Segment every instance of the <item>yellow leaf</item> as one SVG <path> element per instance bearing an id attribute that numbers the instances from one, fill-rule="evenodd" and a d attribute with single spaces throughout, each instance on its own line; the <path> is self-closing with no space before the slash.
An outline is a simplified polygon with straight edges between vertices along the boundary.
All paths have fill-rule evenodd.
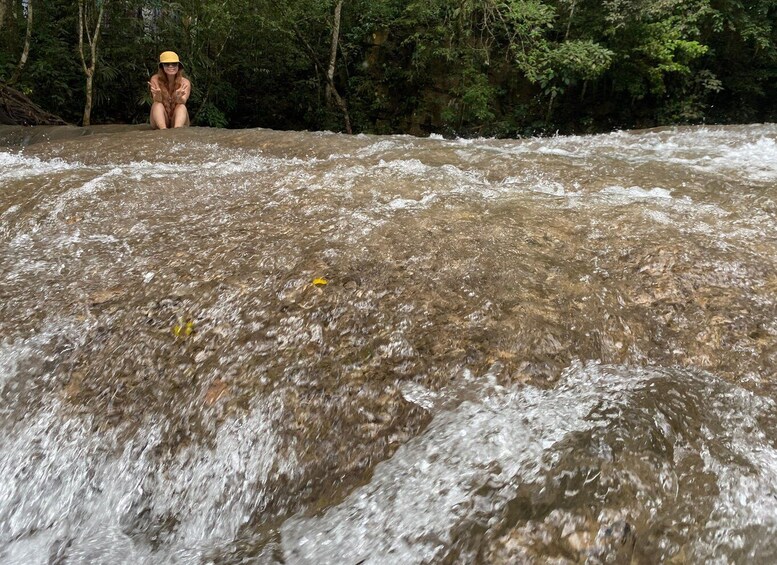
<path id="1" fill-rule="evenodd" d="M 313 285 L 318 286 L 323 286 L 328 284 L 327 280 L 323 278 L 315 278 L 312 282 Z"/>
<path id="2" fill-rule="evenodd" d="M 179 318 L 179 322 L 172 329 L 172 333 L 177 337 L 187 337 L 192 335 L 195 331 L 194 322 L 189 320 L 185 321 Z"/>

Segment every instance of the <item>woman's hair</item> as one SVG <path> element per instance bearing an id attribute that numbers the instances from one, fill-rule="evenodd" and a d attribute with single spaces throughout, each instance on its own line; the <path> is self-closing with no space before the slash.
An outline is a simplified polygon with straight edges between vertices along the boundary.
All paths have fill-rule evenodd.
<path id="1" fill-rule="evenodd" d="M 165 98 L 172 97 L 172 94 L 181 86 L 182 78 L 185 78 L 183 67 L 179 62 L 178 66 L 178 70 L 172 85 L 168 81 L 162 65 L 160 63 L 157 74 L 162 91 Z"/>
<path id="2" fill-rule="evenodd" d="M 160 87 L 162 96 L 162 102 L 165 108 L 165 112 L 169 121 L 172 120 L 173 110 L 174 112 L 175 104 L 173 97 L 174 92 L 181 86 L 182 80 L 185 77 L 182 65 L 179 62 L 178 66 L 178 70 L 175 76 L 175 80 L 170 84 L 161 64 L 156 75 L 158 78 L 158 83 Z"/>

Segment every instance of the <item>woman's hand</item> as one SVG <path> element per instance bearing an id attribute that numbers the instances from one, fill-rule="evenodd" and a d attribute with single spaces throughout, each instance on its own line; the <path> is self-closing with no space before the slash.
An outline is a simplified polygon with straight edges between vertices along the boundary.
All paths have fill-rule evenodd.
<path id="1" fill-rule="evenodd" d="M 161 90 L 159 86 L 152 81 L 148 82 L 151 94 L 153 100 L 159 102 L 161 101 Z"/>
<path id="2" fill-rule="evenodd" d="M 173 99 L 175 103 L 180 104 L 185 104 L 189 98 L 190 90 L 190 84 L 185 80 L 180 86 L 173 94 Z"/>

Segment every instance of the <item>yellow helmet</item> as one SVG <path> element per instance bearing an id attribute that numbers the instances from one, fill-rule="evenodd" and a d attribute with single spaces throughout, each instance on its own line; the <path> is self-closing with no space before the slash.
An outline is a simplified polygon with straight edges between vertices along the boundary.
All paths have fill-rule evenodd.
<path id="1" fill-rule="evenodd" d="M 159 65 L 167 63 L 176 63 L 183 67 L 182 63 L 180 61 L 178 56 L 175 52 L 171 51 L 165 51 L 160 54 L 159 59 Z"/>

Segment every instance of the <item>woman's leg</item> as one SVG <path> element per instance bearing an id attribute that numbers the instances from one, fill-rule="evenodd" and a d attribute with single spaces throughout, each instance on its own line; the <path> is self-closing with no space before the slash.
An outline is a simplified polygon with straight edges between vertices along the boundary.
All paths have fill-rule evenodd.
<path id="1" fill-rule="evenodd" d="M 176 128 L 182 127 L 189 126 L 189 118 L 188 111 L 185 105 L 179 104 L 174 108 L 173 119 L 173 127 Z"/>
<path id="2" fill-rule="evenodd" d="M 154 102 L 151 108 L 150 119 L 151 127 L 154 129 L 167 129 L 168 125 L 167 118 L 164 105 L 159 102 Z"/>

